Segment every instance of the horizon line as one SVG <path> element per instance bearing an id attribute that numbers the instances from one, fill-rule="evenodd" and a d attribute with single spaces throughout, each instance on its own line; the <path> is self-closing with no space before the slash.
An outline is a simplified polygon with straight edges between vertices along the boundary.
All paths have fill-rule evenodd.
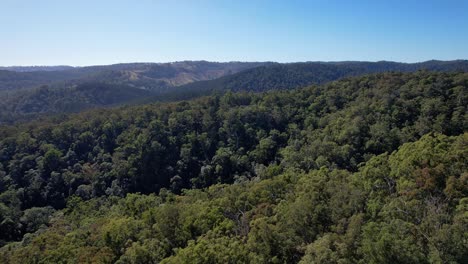
<path id="1" fill-rule="evenodd" d="M 12 65 L 0 65 L 0 68 L 31 67 L 63 67 L 82 68 L 89 67 L 110 66 L 114 65 L 135 64 L 170 64 L 186 62 L 197 62 L 220 63 L 274 63 L 283 64 L 306 63 L 345 63 L 360 62 L 364 63 L 366 62 L 370 63 L 389 62 L 407 64 L 414 64 L 430 62 L 432 61 L 445 62 L 468 61 L 468 59 L 454 59 L 448 60 L 432 59 L 412 62 L 408 62 L 388 60 L 383 59 L 381 60 L 345 60 L 315 61 L 311 60 L 305 61 L 294 61 L 282 62 L 269 60 L 265 61 L 244 61 L 240 60 L 218 61 L 214 61 L 206 60 L 200 59 L 202 60 L 183 60 L 160 62 L 138 61 L 122 62 L 103 64 L 72 65 L 70 64 L 44 64 Z"/>

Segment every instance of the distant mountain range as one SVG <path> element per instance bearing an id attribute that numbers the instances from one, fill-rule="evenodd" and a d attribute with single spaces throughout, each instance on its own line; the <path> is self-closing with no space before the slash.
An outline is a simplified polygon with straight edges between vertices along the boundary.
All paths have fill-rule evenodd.
<path id="1" fill-rule="evenodd" d="M 314 84 L 320 84 L 340 79 L 345 77 L 356 76 L 375 73 L 395 71 L 404 72 L 413 72 L 418 70 L 439 71 L 468 71 L 468 60 L 442 61 L 437 61 L 433 60 L 420 63 L 403 63 L 383 61 L 377 62 L 312 62 L 277 64 L 266 65 L 246 70 L 235 74 L 222 77 L 217 79 L 192 83 L 176 88 L 181 92 L 203 93 L 210 92 L 214 90 L 247 91 L 253 91 L 257 92 L 270 90 L 285 89 L 290 89 L 307 86 Z"/>
<path id="2" fill-rule="evenodd" d="M 72 66 L 62 65 L 58 65 L 56 66 L 11 66 L 3 67 L 5 66 L 0 66 L 0 70 L 5 70 L 19 72 L 26 72 L 45 71 L 55 71 L 70 70 L 76 68 Z"/>
<path id="3" fill-rule="evenodd" d="M 334 81 L 342 78 L 389 71 L 411 72 L 420 70 L 437 71 L 468 71 L 468 60 L 456 60 L 454 61 L 430 61 L 419 63 L 401 63 L 384 61 L 378 62 L 312 62 L 290 63 L 254 62 L 232 62 L 222 63 L 202 61 L 188 61 L 169 63 L 134 63 L 84 67 L 56 66 L 50 67 L 7 67 L 8 70 L 0 70 L 0 123 L 10 123 L 20 120 L 33 118 L 40 114 L 75 112 L 90 108 L 112 106 L 140 102 L 183 100 L 216 92 L 235 91 L 246 91 L 259 92 L 271 90 L 290 89 Z"/>
<path id="4" fill-rule="evenodd" d="M 222 63 L 202 61 L 181 61 L 183 62 L 163 63 L 133 63 L 83 67 L 57 66 L 48 67 L 44 66 L 22 67 L 6 67 L 0 68 L 0 90 L 11 90 L 23 88 L 32 88 L 44 85 L 64 86 L 74 84 L 91 81 L 102 81 L 110 83 L 128 84 L 138 88 L 157 91 L 166 89 L 175 86 L 186 84 L 191 82 L 218 78 L 225 75 L 236 73 L 243 70 L 264 65 L 268 63 L 254 62 L 230 62 Z"/>

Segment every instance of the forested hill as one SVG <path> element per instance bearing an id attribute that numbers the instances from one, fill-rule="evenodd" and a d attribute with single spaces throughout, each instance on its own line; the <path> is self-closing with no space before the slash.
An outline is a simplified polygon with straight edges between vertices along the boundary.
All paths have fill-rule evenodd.
<path id="1" fill-rule="evenodd" d="M 196 81 L 218 78 L 222 76 L 266 64 L 253 62 L 236 62 L 220 63 L 201 61 L 185 61 L 170 63 L 141 63 L 119 64 L 103 66 L 77 67 L 6 67 L 14 71 L 0 70 L 0 124 L 8 124 L 30 120 L 46 114 L 57 114 L 75 112 L 91 108 L 127 104 L 160 96 L 176 86 Z"/>
<path id="2" fill-rule="evenodd" d="M 148 98 L 155 95 L 149 91 L 122 84 L 111 84 L 103 82 L 88 82 L 66 88 L 53 88 L 46 86 L 42 86 L 38 88 L 24 91 L 17 91 L 13 93 L 6 92 L 0 93 L 0 98 L 3 99 L 0 103 L 0 124 L 5 123 L 12 123 L 20 121 L 31 120 L 39 117 L 43 114 L 61 114 L 81 111 L 86 109 L 110 106 L 116 106 L 124 104 L 139 103 L 142 98 Z"/>
<path id="3" fill-rule="evenodd" d="M 49 85 L 63 87 L 84 82 L 105 82 L 131 85 L 138 88 L 152 90 L 166 89 L 166 88 L 184 84 L 195 81 L 212 79 L 231 74 L 253 67 L 263 65 L 266 63 L 248 62 L 230 62 L 222 63 L 202 61 L 180 61 L 182 62 L 164 63 L 130 63 L 99 66 L 77 67 L 39 67 L 37 71 L 34 67 L 7 67 L 3 71 L 0 67 L 0 91 L 5 90 L 13 90 L 21 88 L 34 88 L 44 85 Z"/>
<path id="4" fill-rule="evenodd" d="M 337 80 L 345 77 L 391 71 L 406 72 L 413 72 L 418 70 L 441 71 L 457 71 L 468 72 L 468 60 L 444 61 L 437 61 L 433 60 L 420 63 L 402 63 L 382 61 L 378 62 L 315 62 L 293 63 L 267 65 L 246 70 L 233 75 L 226 76 L 212 80 L 193 83 L 185 85 L 176 89 L 181 95 L 188 94 L 207 94 L 213 90 L 248 91 L 255 91 L 255 92 L 279 89 L 289 89 L 307 86 L 314 84 L 322 84 L 331 81 Z"/>
<path id="5" fill-rule="evenodd" d="M 468 73 L 443 73 L 421 71 L 414 73 L 387 73 L 348 78 L 322 85 L 295 90 L 273 91 L 261 94 L 249 93 L 228 93 L 185 102 L 157 104 L 93 111 L 72 115 L 59 122 L 53 120 L 1 127 L 0 134 L 0 236 L 4 245 L 0 252 L 1 263 L 50 263 L 72 261 L 112 263 L 204 263 L 208 262 L 269 263 L 320 262 L 325 259 L 336 262 L 367 263 L 423 263 L 442 262 L 463 263 L 468 258 L 466 240 L 467 184 Z"/>
<path id="6" fill-rule="evenodd" d="M 5 88 L 10 90 L 0 91 L 0 124 L 9 124 L 31 120 L 45 115 L 75 112 L 91 108 L 159 101 L 180 101 L 210 94 L 214 92 L 239 91 L 252 91 L 257 92 L 280 89 L 289 89 L 316 84 L 321 84 L 348 76 L 354 76 L 378 72 L 393 71 L 408 72 L 424 69 L 434 71 L 468 71 L 468 61 L 430 61 L 422 63 L 410 64 L 391 62 L 315 62 L 282 64 L 276 63 L 244 63 L 240 62 L 216 63 L 202 61 L 169 63 L 163 64 L 145 63 L 122 64 L 44 71 L 18 72 L 0 71 L 0 89 Z M 13 89 L 17 87 L 38 85 L 42 85 L 31 89 Z M 28 68 L 20 68 L 16 70 L 28 70 Z"/>
<path id="7" fill-rule="evenodd" d="M 57 66 L 0 66 L 0 70 L 12 71 L 17 72 L 27 72 L 46 71 L 55 71 L 70 70 L 74 68 L 75 67 L 63 65 L 59 65 Z"/>

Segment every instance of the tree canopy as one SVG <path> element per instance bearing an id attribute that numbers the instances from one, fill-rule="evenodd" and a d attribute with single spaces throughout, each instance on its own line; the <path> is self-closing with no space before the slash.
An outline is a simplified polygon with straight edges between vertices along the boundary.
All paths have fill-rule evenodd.
<path id="1" fill-rule="evenodd" d="M 386 73 L 347 78 L 336 82 L 294 90 L 272 91 L 260 94 L 245 92 L 207 96 L 196 100 L 97 110 L 0 128 L 0 238 L 3 246 L 0 250 L 0 261 L 6 263 L 36 263 L 77 262 L 110 263 L 343 263 L 464 263 L 468 260 L 467 213 L 468 206 L 467 141 L 468 74 L 420 71 L 415 73 Z"/>

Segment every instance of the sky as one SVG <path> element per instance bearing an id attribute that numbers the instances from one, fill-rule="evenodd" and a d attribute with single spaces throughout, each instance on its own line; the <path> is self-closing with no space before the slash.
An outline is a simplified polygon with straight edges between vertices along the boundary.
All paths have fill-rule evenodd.
<path id="1" fill-rule="evenodd" d="M 344 61 L 348 60 L 371 61 L 387 60 L 405 62 L 416 62 L 434 59 L 443 60 L 468 59 L 468 0 L 387 0 L 341 0 L 306 0 L 247 0 L 214 1 L 202 0 L 72 0 L 0 0 L 0 65 L 70 65 L 77 66 L 137 62 L 166 62 L 186 60 L 229 61 L 271 61 L 286 62 L 309 61 Z"/>

